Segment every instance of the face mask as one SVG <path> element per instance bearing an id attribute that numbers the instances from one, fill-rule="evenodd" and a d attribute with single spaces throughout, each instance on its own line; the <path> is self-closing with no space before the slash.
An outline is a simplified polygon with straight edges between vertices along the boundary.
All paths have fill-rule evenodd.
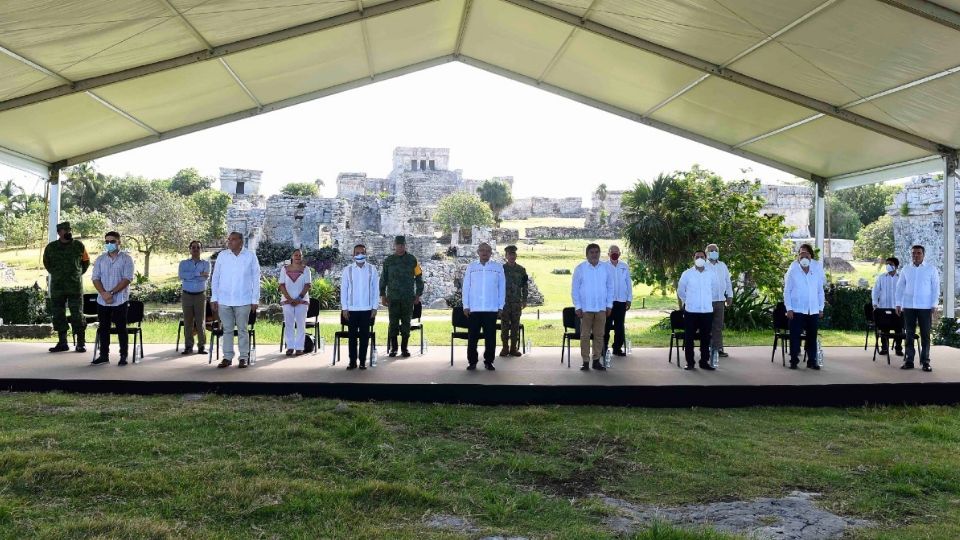
<path id="1" fill-rule="evenodd" d="M 707 254 L 709 259 L 712 261 L 716 261 L 719 260 L 719 252 L 717 251 L 713 251 L 715 252 L 710 252 Z"/>
<path id="2" fill-rule="evenodd" d="M 366 259 L 366 255 L 364 254 L 356 254 L 358 255 L 354 255 L 354 260 L 358 262 L 364 262 Z"/>
<path id="3" fill-rule="evenodd" d="M 615 261 L 616 261 L 620 258 L 620 254 L 618 253 L 613 253 L 609 255 L 610 260 Z"/>
<path id="4" fill-rule="evenodd" d="M 694 263 L 697 268 L 702 268 L 705 266 L 705 262 L 703 258 L 699 258 L 695 259 Z"/>
<path id="5" fill-rule="evenodd" d="M 895 267 L 893 265 L 887 264 L 886 267 L 886 271 L 889 272 L 893 272 L 895 271 Z"/>
<path id="6" fill-rule="evenodd" d="M 800 265 L 804 268 L 806 268 L 810 266 L 810 260 L 806 258 L 801 258 L 799 262 Z"/>
<path id="7" fill-rule="evenodd" d="M 68 232 L 64 234 L 64 239 L 70 241 L 72 241 L 73 238 L 72 233 Z"/>
<path id="8" fill-rule="evenodd" d="M 116 244 L 114 243 L 106 243 L 104 246 L 106 252 L 111 253 L 117 250 L 118 249 Z"/>

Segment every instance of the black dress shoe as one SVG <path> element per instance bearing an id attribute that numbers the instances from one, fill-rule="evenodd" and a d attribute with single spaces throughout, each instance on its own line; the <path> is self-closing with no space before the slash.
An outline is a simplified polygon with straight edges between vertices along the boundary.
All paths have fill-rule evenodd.
<path id="1" fill-rule="evenodd" d="M 85 345 L 83 344 L 78 344 L 75 348 L 75 352 L 80 353 L 85 353 L 86 351 Z"/>
<path id="2" fill-rule="evenodd" d="M 789 369 L 795 370 L 798 369 L 799 363 L 799 361 L 791 361 L 789 364 Z"/>
<path id="3" fill-rule="evenodd" d="M 883 356 L 889 355 L 889 350 L 887 349 L 883 349 L 877 352 L 879 353 L 876 354 Z"/>
<path id="4" fill-rule="evenodd" d="M 98 365 L 107 364 L 110 362 L 109 361 L 108 357 L 102 356 L 97 358 L 91 362 L 91 365 Z"/>
<path id="5" fill-rule="evenodd" d="M 808 363 L 807 366 L 808 369 L 816 370 L 820 370 L 821 369 L 819 365 L 816 363 Z"/>
<path id="6" fill-rule="evenodd" d="M 401 357 L 406 358 L 410 357 L 411 355 L 411 353 L 407 350 L 402 350 L 401 353 Z"/>
<path id="7" fill-rule="evenodd" d="M 248 365 L 248 360 L 244 358 L 240 358 L 238 368 L 246 368 Z"/>
<path id="8" fill-rule="evenodd" d="M 493 364 L 494 363 L 489 363 L 485 362 L 484 365 L 485 369 L 490 371 L 494 371 L 496 369 Z"/>
<path id="9" fill-rule="evenodd" d="M 232 365 L 232 360 L 227 359 L 223 359 L 217 366 L 217 368 L 226 368 Z"/>
<path id="10" fill-rule="evenodd" d="M 621 357 L 625 357 L 626 355 L 627 354 L 623 351 L 615 351 L 612 353 L 614 356 Z"/>
<path id="11" fill-rule="evenodd" d="M 583 364 L 580 368 L 581 371 L 589 371 L 590 369 L 589 363 L 583 363 Z"/>
<path id="12" fill-rule="evenodd" d="M 895 353 L 896 356 L 904 356 L 904 354 L 903 350 L 896 350 Z"/>
<path id="13" fill-rule="evenodd" d="M 367 368 L 365 364 L 360 364 L 359 367 L 360 370 L 366 370 Z"/>
<path id="14" fill-rule="evenodd" d="M 929 363 L 921 363 L 921 368 L 923 372 L 932 372 L 932 368 Z"/>
<path id="15" fill-rule="evenodd" d="M 726 358 L 730 355 L 721 349 L 718 353 L 718 356 L 722 358 Z"/>
<path id="16" fill-rule="evenodd" d="M 193 350 L 192 347 L 190 348 L 184 348 L 184 349 L 181 353 L 181 355 L 188 355 L 193 354 Z"/>
<path id="17" fill-rule="evenodd" d="M 345 368 L 348 370 L 352 370 L 357 368 L 357 367 L 356 363 L 351 363 Z"/>
<path id="18" fill-rule="evenodd" d="M 397 351 L 393 350 L 395 351 L 389 351 L 388 353 L 388 357 L 396 357 L 397 355 Z"/>
<path id="19" fill-rule="evenodd" d="M 913 369 L 915 367 L 913 362 L 905 362 L 901 365 L 900 369 L 904 370 L 908 370 Z"/>
<path id="20" fill-rule="evenodd" d="M 476 370 L 476 366 L 477 367 L 475 363 L 471 363 L 473 364 L 468 364 L 468 365 L 466 368 L 466 369 L 471 371 Z"/>
<path id="21" fill-rule="evenodd" d="M 197 354 L 207 354 L 203 346 L 197 348 Z"/>
<path id="22" fill-rule="evenodd" d="M 120 359 L 118 363 L 118 366 L 124 366 L 128 364 L 126 357 L 120 357 Z"/>
<path id="23" fill-rule="evenodd" d="M 696 365 L 691 363 L 684 366 L 684 370 L 692 371 L 696 369 Z"/>
<path id="24" fill-rule="evenodd" d="M 699 365 L 700 368 L 709 371 L 713 371 L 717 369 L 708 363 L 704 362 L 700 362 Z"/>
<path id="25" fill-rule="evenodd" d="M 53 347 L 51 347 L 47 350 L 52 353 L 57 352 L 62 352 L 70 350 L 70 346 L 65 342 L 59 342 Z"/>
<path id="26" fill-rule="evenodd" d="M 593 360 L 592 365 L 592 369 L 600 371 L 605 371 L 606 369 L 605 367 L 600 360 Z"/>

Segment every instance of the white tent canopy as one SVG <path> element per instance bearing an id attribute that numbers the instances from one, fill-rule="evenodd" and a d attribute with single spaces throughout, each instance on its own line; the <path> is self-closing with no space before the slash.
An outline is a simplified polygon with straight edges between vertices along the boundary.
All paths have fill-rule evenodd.
<path id="1" fill-rule="evenodd" d="M 255 0 L 63 0 L 56 2 L 0 2 L 0 161 L 50 177 L 54 197 L 60 168 L 451 61 L 460 61 L 812 180 L 825 189 L 838 189 L 920 173 L 955 169 L 960 132 L 960 0 L 680 0 L 282 0 L 266 3 Z M 954 176 L 947 174 L 945 254 L 953 268 Z M 822 196 L 818 200 L 818 240 L 822 240 Z M 953 291 L 953 272 L 947 272 L 946 291 Z"/>

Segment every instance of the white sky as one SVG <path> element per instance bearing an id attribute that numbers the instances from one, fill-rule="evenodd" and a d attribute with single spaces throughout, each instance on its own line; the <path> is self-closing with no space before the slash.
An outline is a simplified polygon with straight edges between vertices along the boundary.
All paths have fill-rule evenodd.
<path id="1" fill-rule="evenodd" d="M 584 196 L 586 205 L 595 186 L 604 181 L 610 189 L 629 189 L 637 179 L 650 180 L 660 172 L 686 169 L 696 162 L 730 180 L 743 177 L 741 169 L 752 168 L 748 175 L 768 182 L 792 180 L 792 175 L 642 125 L 460 63 L 451 63 L 278 111 L 96 160 L 99 171 L 118 175 L 129 173 L 152 178 L 167 178 L 183 167 L 197 167 L 202 174 L 216 177 L 220 166 L 264 170 L 262 192 L 272 194 L 289 181 L 325 180 L 325 195 L 333 196 L 338 172 L 365 172 L 372 177 L 384 177 L 391 168 L 392 150 L 398 146 L 449 147 L 451 169 L 462 169 L 466 178 L 513 175 L 515 197 L 544 196 Z M 42 180 L 0 165 L 0 179 L 15 178 L 27 189 L 42 190 Z"/>

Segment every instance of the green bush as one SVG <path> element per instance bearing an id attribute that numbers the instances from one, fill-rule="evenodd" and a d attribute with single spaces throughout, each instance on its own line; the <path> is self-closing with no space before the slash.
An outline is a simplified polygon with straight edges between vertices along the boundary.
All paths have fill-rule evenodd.
<path id="1" fill-rule="evenodd" d="M 263 304 L 279 304 L 282 298 L 282 295 L 280 291 L 280 285 L 278 279 L 268 275 L 261 280 L 260 289 L 260 302 Z"/>
<path id="2" fill-rule="evenodd" d="M 276 243 L 264 240 L 258 243 L 256 253 L 259 263 L 261 267 L 274 267 L 278 264 L 289 259 L 294 249 L 291 245 L 282 243 Z"/>
<path id="3" fill-rule="evenodd" d="M 892 216 L 882 216 L 877 220 L 861 229 L 856 237 L 853 252 L 855 258 L 863 260 L 881 260 L 893 255 L 894 249 L 894 241 L 893 220 Z"/>
<path id="4" fill-rule="evenodd" d="M 165 285 L 160 285 L 147 282 L 131 285 L 130 290 L 131 299 L 140 301 L 149 304 L 176 304 L 181 302 L 181 287 L 179 283 L 173 283 Z"/>
<path id="5" fill-rule="evenodd" d="M 960 325 L 957 318 L 942 317 L 935 332 L 934 341 L 934 345 L 943 345 L 955 348 L 960 348 Z"/>
<path id="6" fill-rule="evenodd" d="M 866 288 L 844 287 L 831 284 L 826 292 L 826 306 L 824 312 L 824 320 L 821 324 L 822 327 L 839 330 L 851 330 L 862 331 L 866 329 L 866 321 L 864 315 L 864 304 L 871 302 L 871 289 Z"/>
<path id="7" fill-rule="evenodd" d="M 28 287 L 17 287 L 0 289 L 0 319 L 3 319 L 4 324 L 38 324 L 46 321 L 46 300 L 44 291 L 38 288 Z"/>
<path id="8" fill-rule="evenodd" d="M 311 298 L 316 298 L 320 303 L 321 310 L 328 310 L 339 309 L 340 305 L 340 293 L 339 288 L 335 286 L 327 279 L 319 279 L 313 282 L 310 293 Z"/>
<path id="9" fill-rule="evenodd" d="M 724 327 L 736 330 L 757 330 L 770 328 L 771 322 L 771 315 L 773 304 L 766 295 L 761 295 L 755 287 L 745 287 L 738 284 L 734 289 L 734 294 L 731 306 L 727 307 L 724 316 Z"/>

